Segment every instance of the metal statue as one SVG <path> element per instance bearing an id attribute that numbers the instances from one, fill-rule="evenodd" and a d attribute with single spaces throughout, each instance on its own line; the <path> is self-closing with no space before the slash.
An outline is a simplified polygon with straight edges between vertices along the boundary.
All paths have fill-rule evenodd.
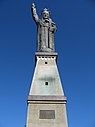
<path id="1" fill-rule="evenodd" d="M 56 26 L 54 22 L 53 22 L 51 18 L 50 20 L 50 15 L 49 11 L 45 8 L 42 12 L 42 19 L 39 19 L 38 14 L 37 16 L 36 8 L 34 4 L 33 2 L 32 7 L 31 9 L 33 18 L 37 25 L 37 33 L 38 31 L 37 36 L 37 44 L 38 42 L 37 51 L 40 52 L 53 52 L 54 50 L 54 34 L 56 31 Z"/>

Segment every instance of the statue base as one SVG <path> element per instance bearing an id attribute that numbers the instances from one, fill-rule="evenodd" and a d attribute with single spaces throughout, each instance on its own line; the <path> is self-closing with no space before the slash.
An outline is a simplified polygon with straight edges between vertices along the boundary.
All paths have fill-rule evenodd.
<path id="1" fill-rule="evenodd" d="M 54 52 L 36 52 L 35 55 L 38 56 L 58 56 L 58 53 Z"/>

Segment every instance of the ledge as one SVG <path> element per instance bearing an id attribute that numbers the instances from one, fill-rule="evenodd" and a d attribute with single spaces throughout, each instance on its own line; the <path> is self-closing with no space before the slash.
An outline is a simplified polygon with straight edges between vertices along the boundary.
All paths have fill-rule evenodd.
<path id="1" fill-rule="evenodd" d="M 66 97 L 64 96 L 57 95 L 55 96 L 43 96 L 39 95 L 41 96 L 37 95 L 29 95 L 28 97 L 28 101 L 67 101 Z"/>
<path id="2" fill-rule="evenodd" d="M 56 56 L 57 58 L 58 54 L 59 53 L 53 52 L 36 52 L 35 55 L 38 56 Z"/>

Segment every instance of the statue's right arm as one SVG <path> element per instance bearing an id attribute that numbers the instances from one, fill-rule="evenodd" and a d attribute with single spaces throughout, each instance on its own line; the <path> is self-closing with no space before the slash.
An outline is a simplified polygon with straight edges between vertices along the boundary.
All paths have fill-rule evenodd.
<path id="1" fill-rule="evenodd" d="M 36 10 L 34 3 L 32 5 L 31 12 L 32 10 L 32 15 L 36 23 L 40 22 L 39 21 L 39 20 Z"/>

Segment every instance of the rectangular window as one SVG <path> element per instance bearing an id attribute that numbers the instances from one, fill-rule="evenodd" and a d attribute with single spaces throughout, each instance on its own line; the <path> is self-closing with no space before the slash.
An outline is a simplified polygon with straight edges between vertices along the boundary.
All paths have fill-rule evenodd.
<path id="1" fill-rule="evenodd" d="M 48 85 L 48 82 L 45 82 L 45 85 Z"/>

